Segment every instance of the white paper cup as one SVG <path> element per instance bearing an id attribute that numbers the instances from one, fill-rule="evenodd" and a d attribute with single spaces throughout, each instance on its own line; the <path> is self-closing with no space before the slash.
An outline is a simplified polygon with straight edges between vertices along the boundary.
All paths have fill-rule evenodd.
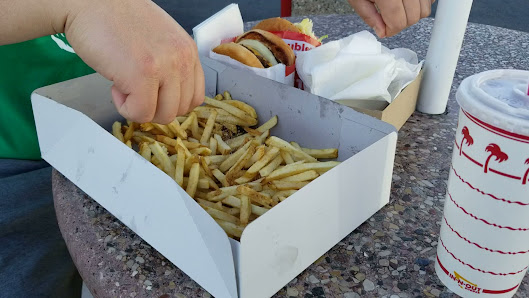
<path id="1" fill-rule="evenodd" d="M 529 98 L 527 91 L 529 72 L 516 70 L 495 70 L 477 74 L 464 80 L 458 90 L 456 97 L 460 105 L 459 118 L 454 147 L 437 253 L 436 271 L 439 278 L 450 290 L 463 297 L 512 297 L 516 292 L 527 270 L 529 262 Z"/>

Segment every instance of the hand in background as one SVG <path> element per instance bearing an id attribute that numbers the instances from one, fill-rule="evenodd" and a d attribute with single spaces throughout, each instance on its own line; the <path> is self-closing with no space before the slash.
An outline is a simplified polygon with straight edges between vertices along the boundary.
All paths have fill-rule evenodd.
<path id="1" fill-rule="evenodd" d="M 431 7 L 435 0 L 347 0 L 355 11 L 368 25 L 374 29 L 379 38 L 390 37 L 400 32 L 406 28 L 415 24 L 421 19 L 429 16 L 431 12 Z"/>
<path id="2" fill-rule="evenodd" d="M 203 71 L 198 56 L 196 45 L 192 39 L 182 27 L 164 11 L 154 3 L 148 0 L 108 0 L 96 1 L 83 1 L 66 19 L 64 31 L 68 40 L 78 55 L 95 70 L 108 79 L 113 81 L 112 96 L 117 109 L 126 119 L 141 123 L 147 122 L 168 123 L 178 115 L 183 115 L 203 102 L 205 92 Z"/>

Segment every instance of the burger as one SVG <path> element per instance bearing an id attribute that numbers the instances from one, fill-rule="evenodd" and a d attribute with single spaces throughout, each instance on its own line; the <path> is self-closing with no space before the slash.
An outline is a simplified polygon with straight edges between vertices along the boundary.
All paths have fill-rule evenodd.
<path id="1" fill-rule="evenodd" d="M 274 34 L 264 30 L 256 29 L 252 29 L 237 37 L 234 42 L 226 43 L 219 45 L 212 50 L 218 54 L 227 56 L 244 64 L 252 67 L 261 68 L 268 68 L 279 64 L 283 64 L 287 66 L 293 65 L 295 61 L 295 55 L 292 49 L 279 37 Z"/>
<path id="2" fill-rule="evenodd" d="M 286 31 L 300 33 L 308 36 L 320 42 L 325 38 L 327 38 L 327 35 L 323 36 L 319 38 L 314 34 L 313 29 L 313 23 L 311 19 L 305 18 L 301 22 L 297 23 L 293 23 L 283 18 L 276 17 L 263 20 L 253 27 L 252 29 L 257 29 L 266 31 L 271 32 L 282 32 Z"/>

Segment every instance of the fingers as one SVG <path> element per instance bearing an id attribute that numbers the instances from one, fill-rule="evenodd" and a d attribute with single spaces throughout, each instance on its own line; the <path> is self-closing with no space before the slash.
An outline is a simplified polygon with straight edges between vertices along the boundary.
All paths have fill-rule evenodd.
<path id="1" fill-rule="evenodd" d="M 152 1 L 133 1 L 124 6 L 118 1 L 109 1 L 103 10 L 99 4 L 87 5 L 85 10 L 81 10 L 67 27 L 69 40 L 81 58 L 96 71 L 113 82 L 112 93 L 113 101 L 119 113 L 128 120 L 141 123 L 151 122 L 168 123 L 178 116 L 188 112 L 190 108 L 202 102 L 204 92 L 204 78 L 199 65 L 198 50 L 192 38 L 171 16 Z"/>
<path id="2" fill-rule="evenodd" d="M 400 0 L 376 0 L 375 2 L 378 7 L 383 20 L 385 24 L 386 38 L 392 36 L 398 33 L 407 27 L 408 21 L 405 8 L 403 2 Z M 418 6 L 418 3 L 414 4 Z"/>
<path id="3" fill-rule="evenodd" d="M 182 87 L 180 95 L 180 106 L 178 110 L 178 115 L 182 115 L 186 114 L 189 110 L 193 99 L 194 89 L 194 77 L 193 72 L 189 72 L 187 73 L 186 74 L 187 78 L 185 78 L 182 82 Z"/>
<path id="4" fill-rule="evenodd" d="M 373 28 L 380 38 L 393 36 L 406 28 L 415 24 L 422 18 L 428 17 L 431 13 L 431 7 L 435 0 L 347 0 L 358 15 L 364 20 L 366 24 Z"/>
<path id="5" fill-rule="evenodd" d="M 194 84 L 195 82 L 195 87 L 194 94 L 192 102 L 192 108 L 196 107 L 200 105 L 204 102 L 205 98 L 205 80 L 203 70 L 201 65 L 199 61 L 195 64 L 195 79 Z"/>
<path id="6" fill-rule="evenodd" d="M 377 10 L 377 8 L 374 3 L 368 0 L 349 0 L 350 4 L 358 15 L 363 19 L 366 24 L 375 30 L 375 32 L 380 39 L 386 36 L 386 25 L 382 17 Z"/>
<path id="7" fill-rule="evenodd" d="M 420 20 L 422 11 L 422 4 L 418 3 L 423 1 L 422 0 L 402 0 L 407 20 L 407 27 L 411 26 L 415 24 Z M 431 0 L 427 0 L 425 1 L 429 1 Z"/>
<path id="8" fill-rule="evenodd" d="M 171 47 L 169 51 L 158 54 L 158 58 L 140 60 L 139 66 L 135 68 L 140 70 L 137 75 L 124 79 L 123 83 L 116 82 L 112 89 L 112 94 L 116 107 L 121 115 L 132 121 L 142 123 L 151 122 L 163 124 L 168 124 L 178 116 L 185 114 L 203 102 L 205 90 L 204 76 L 198 56 L 198 52 L 193 42 L 184 44 L 179 47 Z"/>
<path id="9" fill-rule="evenodd" d="M 134 86 L 128 94 L 122 91 L 121 86 L 114 85 L 112 88 L 112 94 L 114 101 L 114 103 L 119 113 L 125 118 L 132 121 L 140 123 L 150 122 L 154 118 L 156 111 L 156 103 L 158 96 L 159 82 L 154 79 L 145 79 L 141 80 L 138 80 Z"/>
<path id="10" fill-rule="evenodd" d="M 436 0 L 420 0 L 421 14 L 421 18 L 425 18 L 431 15 L 431 7 L 435 1 Z"/>
<path id="11" fill-rule="evenodd" d="M 167 124 L 174 120 L 178 113 L 180 105 L 180 92 L 181 87 L 178 76 L 176 75 L 164 81 L 158 92 L 158 97 L 157 101 L 156 112 L 151 122 L 162 124 Z"/>
<path id="12" fill-rule="evenodd" d="M 180 115 L 186 114 L 196 107 L 200 105 L 204 100 L 205 89 L 204 76 L 198 55 L 198 50 L 195 43 L 191 41 L 188 47 L 189 51 L 187 53 L 187 60 L 189 63 L 180 67 L 180 71 L 186 75 L 182 79 L 182 88 L 180 101 L 181 101 L 178 113 Z"/>
<path id="13" fill-rule="evenodd" d="M 115 105 L 118 110 L 118 112 L 123 104 L 124 104 L 127 97 L 127 95 L 123 93 L 114 85 L 111 89 L 112 98 Z"/>

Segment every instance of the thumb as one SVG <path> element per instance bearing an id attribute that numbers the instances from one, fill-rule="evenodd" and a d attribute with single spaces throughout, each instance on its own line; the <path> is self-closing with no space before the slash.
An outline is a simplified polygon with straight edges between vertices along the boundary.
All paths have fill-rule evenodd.
<path id="1" fill-rule="evenodd" d="M 349 0 L 350 4 L 354 9 L 357 14 L 363 19 L 366 24 L 375 30 L 375 32 L 379 38 L 384 38 L 386 35 L 386 26 L 383 20 L 374 3 L 368 0 Z"/>

